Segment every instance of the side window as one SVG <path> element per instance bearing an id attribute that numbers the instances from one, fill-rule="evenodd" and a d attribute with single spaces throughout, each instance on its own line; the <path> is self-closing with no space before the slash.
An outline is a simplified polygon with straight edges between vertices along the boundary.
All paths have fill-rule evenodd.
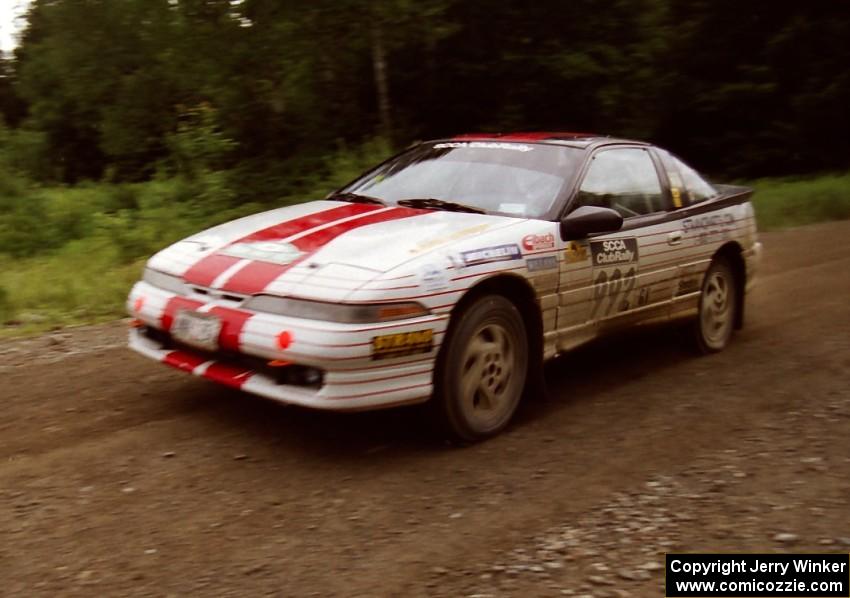
<path id="1" fill-rule="evenodd" d="M 647 150 L 637 148 L 603 150 L 594 156 L 579 190 L 577 198 L 577 205 L 588 205 L 612 208 L 626 218 L 664 211 L 667 207 L 655 166 Z"/>
<path id="2" fill-rule="evenodd" d="M 716 196 L 717 192 L 712 185 L 705 180 L 699 173 L 665 150 L 656 149 L 667 173 L 673 201 L 675 207 L 697 203 Z"/>

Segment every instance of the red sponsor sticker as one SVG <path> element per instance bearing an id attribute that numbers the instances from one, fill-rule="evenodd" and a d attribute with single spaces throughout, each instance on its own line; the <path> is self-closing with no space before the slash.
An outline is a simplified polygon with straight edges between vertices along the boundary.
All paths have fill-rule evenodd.
<path id="1" fill-rule="evenodd" d="M 526 235 L 522 240 L 522 247 L 527 251 L 536 251 L 540 250 L 553 249 L 555 245 L 554 235 L 550 233 L 539 235 L 534 234 Z"/>

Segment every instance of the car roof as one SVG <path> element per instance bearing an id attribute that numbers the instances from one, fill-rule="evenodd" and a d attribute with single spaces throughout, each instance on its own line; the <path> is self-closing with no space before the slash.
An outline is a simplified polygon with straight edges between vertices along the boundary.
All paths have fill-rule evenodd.
<path id="1" fill-rule="evenodd" d="M 535 132 L 466 133 L 452 137 L 449 141 L 489 141 L 512 142 L 541 143 L 557 145 L 564 145 L 584 149 L 590 149 L 602 145 L 626 143 L 630 144 L 649 145 L 648 143 L 629 139 L 615 138 L 594 133 L 578 132 L 554 132 L 550 131 L 544 132 Z"/>

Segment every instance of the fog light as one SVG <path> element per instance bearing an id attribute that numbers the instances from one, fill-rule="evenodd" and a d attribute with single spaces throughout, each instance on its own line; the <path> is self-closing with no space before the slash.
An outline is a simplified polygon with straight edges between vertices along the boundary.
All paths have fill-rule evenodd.
<path id="1" fill-rule="evenodd" d="M 321 369 L 300 365 L 291 365 L 286 367 L 277 368 L 275 374 L 277 383 L 282 385 L 303 386 L 317 388 L 323 384 L 324 373 Z"/>
<path id="2" fill-rule="evenodd" d="M 305 384 L 310 385 L 320 385 L 322 381 L 323 376 L 321 371 L 317 369 L 313 368 L 305 368 L 303 373 L 303 377 Z"/>

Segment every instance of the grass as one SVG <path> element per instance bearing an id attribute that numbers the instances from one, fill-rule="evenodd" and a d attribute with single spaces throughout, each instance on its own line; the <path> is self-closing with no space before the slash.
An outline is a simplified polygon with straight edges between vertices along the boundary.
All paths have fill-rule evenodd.
<path id="1" fill-rule="evenodd" d="M 760 230 L 774 230 L 826 221 L 850 219 L 850 173 L 838 175 L 830 175 L 813 178 L 784 178 L 762 179 L 746 183 L 756 189 L 753 202 Z"/>
<path id="2" fill-rule="evenodd" d="M 231 195 L 216 176 L 192 184 L 175 180 L 158 180 L 133 186 L 98 184 L 74 188 L 51 188 L 51 189 L 19 186 L 8 192 L 5 199 L 0 185 L 0 337 L 31 334 L 55 327 L 99 322 L 123 315 L 127 291 L 138 278 L 148 255 L 178 239 L 230 218 L 306 199 L 321 198 L 329 190 L 351 179 L 360 171 L 380 158 L 382 149 L 358 155 L 340 154 L 334 157 L 326 178 L 310 183 L 313 190 L 275 200 L 274 205 L 243 204 L 230 208 Z M 753 200 L 760 230 L 771 230 L 837 219 L 850 219 L 850 173 L 808 179 L 762 179 L 746 183 L 757 189 Z M 10 200 L 9 192 L 20 196 Z"/>
<path id="3" fill-rule="evenodd" d="M 253 185 L 238 173 L 208 172 L 193 178 L 158 178 L 150 182 L 128 185 L 90 183 L 76 187 L 43 188 L 4 171 L 0 162 L 0 337 L 36 333 L 55 327 L 99 322 L 123 315 L 126 296 L 150 255 L 179 239 L 209 227 L 248 214 L 313 199 L 318 199 L 356 177 L 360 172 L 383 159 L 391 150 L 379 139 L 354 150 L 342 149 L 329 155 L 322 169 L 307 176 L 294 168 L 276 175 L 288 181 L 287 195 L 275 196 L 271 177 Z M 245 203 L 244 196 L 266 198 L 263 203 Z"/>

